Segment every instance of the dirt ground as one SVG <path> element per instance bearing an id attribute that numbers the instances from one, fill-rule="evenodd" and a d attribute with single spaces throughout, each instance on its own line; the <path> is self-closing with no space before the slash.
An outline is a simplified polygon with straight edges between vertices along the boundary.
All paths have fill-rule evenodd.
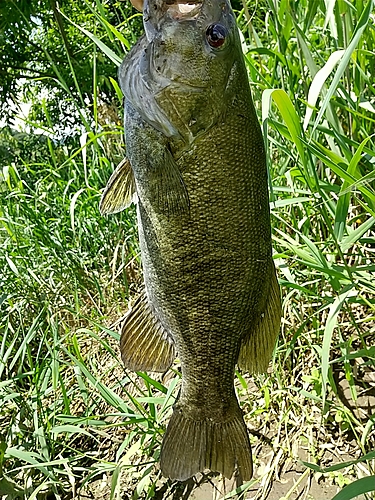
<path id="1" fill-rule="evenodd" d="M 78 490 L 76 498 L 80 500 L 96 499 L 111 500 L 142 500 L 148 498 L 158 500 L 332 500 L 344 485 L 355 480 L 354 469 L 348 468 L 323 475 L 306 467 L 302 462 L 317 463 L 311 454 L 312 450 L 314 457 L 319 457 L 319 463 L 325 467 L 354 460 L 361 455 L 357 442 L 349 433 L 341 434 L 336 432 L 334 427 L 325 429 L 312 405 L 307 412 L 310 416 L 309 423 L 296 423 L 288 429 L 281 426 L 278 414 L 267 423 L 262 423 L 249 429 L 254 461 L 254 477 L 242 490 L 235 480 L 223 480 L 220 476 L 208 475 L 200 475 L 183 483 L 172 482 L 162 477 L 157 463 L 151 466 L 150 481 L 157 485 L 151 495 L 147 496 L 145 487 L 137 494 L 142 477 L 137 471 L 137 467 L 146 461 L 141 455 L 132 457 L 131 462 L 135 467 L 119 472 L 119 488 L 111 492 L 111 476 L 108 474 Z M 357 392 L 360 396 L 355 403 L 351 399 L 348 382 L 342 372 L 338 371 L 334 374 L 341 402 L 360 418 L 375 408 L 375 385 L 364 391 L 358 382 Z M 248 379 L 249 390 L 256 391 L 255 385 Z M 356 500 L 364 500 L 364 496 L 358 496 Z M 374 376 L 373 371 L 367 376 Z M 369 474 L 364 470 L 363 475 Z M 121 440 L 121 436 L 116 437 Z"/>
<path id="2" fill-rule="evenodd" d="M 258 466 L 255 470 L 254 475 L 249 487 L 241 494 L 240 489 L 241 485 L 237 484 L 235 479 L 230 480 L 224 479 L 220 476 L 200 475 L 184 483 L 173 483 L 163 478 L 159 479 L 153 498 L 157 500 L 292 500 L 332 500 L 341 489 L 333 480 L 328 479 L 309 470 L 298 460 L 285 460 L 282 449 L 276 452 L 266 446 L 262 446 L 257 457 Z M 110 485 L 110 477 L 104 477 L 100 480 L 92 483 L 78 495 L 79 500 L 98 499 L 109 500 L 111 496 Z M 130 487 L 131 477 L 127 476 L 123 482 L 123 488 L 113 498 L 124 500 L 135 500 L 147 498 L 136 494 L 136 484 L 133 483 L 133 492 Z M 353 459 L 351 455 L 342 455 L 339 460 L 346 461 Z M 302 448 L 300 459 L 305 460 L 305 452 Z M 356 500 L 364 500 L 365 496 L 358 496 Z"/>
<path id="3" fill-rule="evenodd" d="M 220 479 L 214 478 L 205 481 L 198 485 L 192 483 L 181 487 L 180 492 L 176 490 L 174 493 L 165 491 L 165 488 L 161 488 L 155 492 L 155 498 L 159 500 L 165 499 L 172 500 L 223 500 L 227 498 L 249 500 L 332 500 L 341 488 L 323 481 L 317 482 L 314 477 L 308 476 L 304 476 L 302 472 L 292 469 L 283 474 L 278 480 L 274 480 L 267 490 L 255 484 L 242 496 L 232 491 L 236 488 L 235 481 L 226 481 L 225 485 Z M 110 489 L 107 481 L 103 479 L 91 484 L 88 490 L 78 496 L 79 500 L 97 499 L 110 500 Z M 134 499 L 138 497 L 125 493 L 115 497 L 124 500 Z M 365 496 L 359 496 L 356 500 L 364 500 Z"/>

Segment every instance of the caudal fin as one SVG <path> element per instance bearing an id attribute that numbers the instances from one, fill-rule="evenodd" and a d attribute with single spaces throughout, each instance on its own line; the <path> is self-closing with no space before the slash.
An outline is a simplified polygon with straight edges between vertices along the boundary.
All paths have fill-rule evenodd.
<path id="1" fill-rule="evenodd" d="M 177 403 L 165 434 L 161 450 L 160 464 L 163 475 L 176 480 L 183 481 L 204 470 L 209 469 L 214 472 L 219 472 L 227 478 L 231 478 L 236 467 L 242 480 L 246 481 L 252 478 L 252 459 L 250 442 L 240 408 L 238 407 L 232 419 L 222 423 L 214 422 L 210 419 L 194 420 L 185 415 L 182 408 Z"/>

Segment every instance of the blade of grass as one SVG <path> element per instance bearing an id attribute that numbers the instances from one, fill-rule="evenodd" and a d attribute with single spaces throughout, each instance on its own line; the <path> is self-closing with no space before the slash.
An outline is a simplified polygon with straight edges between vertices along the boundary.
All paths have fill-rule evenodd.
<path id="1" fill-rule="evenodd" d="M 358 44 L 361 37 L 369 22 L 373 7 L 373 0 L 369 0 L 365 8 L 362 13 L 349 44 L 340 62 L 332 82 L 323 101 L 314 124 L 312 134 L 314 133 L 326 110 L 329 102 L 336 91 L 339 83 L 348 65 L 354 51 Z"/>
<path id="2" fill-rule="evenodd" d="M 69 21 L 69 22 L 83 33 L 91 40 L 95 43 L 102 52 L 104 54 L 118 67 L 122 63 L 122 59 L 103 42 L 99 38 L 89 31 L 82 27 L 78 25 L 72 20 L 67 17 L 62 11 L 59 11 L 63 17 Z"/>
<path id="3" fill-rule="evenodd" d="M 348 485 L 331 500 L 349 500 L 354 499 L 363 494 L 368 493 L 375 492 L 375 475 L 366 477 L 359 479 Z"/>
<path id="4" fill-rule="evenodd" d="M 323 338 L 321 358 L 322 391 L 323 409 L 324 413 L 326 411 L 325 407 L 326 395 L 328 384 L 328 376 L 330 360 L 332 337 L 334 329 L 338 326 L 338 316 L 341 309 L 345 303 L 346 299 L 350 296 L 352 297 L 357 295 L 357 291 L 353 290 L 353 285 L 349 289 L 338 295 L 330 307 L 328 315 L 324 329 Z"/>
<path id="5" fill-rule="evenodd" d="M 349 206 L 351 194 L 351 192 L 347 190 L 350 184 L 348 181 L 344 180 L 340 191 L 339 198 L 336 209 L 334 230 L 336 237 L 339 242 L 342 240 L 346 226 L 346 220 L 348 213 Z M 368 141 L 375 135 L 368 137 L 362 141 L 347 168 L 347 173 L 354 177 L 362 177 L 361 172 L 357 172 L 358 167 L 358 163 L 360 162 L 363 150 Z"/>

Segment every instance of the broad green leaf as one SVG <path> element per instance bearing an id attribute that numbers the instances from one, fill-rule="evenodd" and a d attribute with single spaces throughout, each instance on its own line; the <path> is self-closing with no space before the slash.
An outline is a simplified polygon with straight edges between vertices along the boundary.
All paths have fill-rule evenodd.
<path id="1" fill-rule="evenodd" d="M 42 491 L 42 493 L 44 489 L 45 491 L 48 489 L 47 487 L 49 483 L 48 481 L 45 481 L 38 485 L 28 498 L 28 500 L 37 500 L 38 498 L 38 494 Z M 45 496 L 43 495 L 42 495 L 41 496 Z M 40 499 L 40 495 L 39 497 Z"/>
<path id="2" fill-rule="evenodd" d="M 42 456 L 37 453 L 19 449 L 15 447 L 10 447 L 6 449 L 5 456 L 10 457 L 14 457 L 35 467 L 40 469 L 47 477 L 54 478 L 54 474 L 46 467 L 46 463 L 44 463 Z"/>
<path id="3" fill-rule="evenodd" d="M 117 66 L 120 66 L 122 59 L 113 52 L 108 46 L 92 33 L 84 28 L 76 24 L 73 20 L 69 18 L 60 10 L 61 15 L 62 15 L 73 25 L 83 33 L 96 44 L 101 51 Z"/>
<path id="4" fill-rule="evenodd" d="M 141 377 L 147 382 L 154 387 L 165 394 L 167 393 L 167 389 L 164 385 L 157 381 L 151 378 L 147 373 L 143 372 L 137 372 L 137 374 Z"/>
<path id="5" fill-rule="evenodd" d="M 116 93 L 117 97 L 120 102 L 122 102 L 123 98 L 123 94 L 120 87 L 117 82 L 114 78 L 111 77 L 109 78 L 114 89 Z"/>
<path id="6" fill-rule="evenodd" d="M 320 93 L 327 79 L 331 73 L 334 68 L 343 56 L 345 51 L 339 50 L 331 54 L 326 63 L 316 74 L 310 86 L 308 96 L 308 106 L 306 110 L 306 114 L 304 119 L 303 128 L 305 131 L 307 128 L 309 123 L 318 99 Z"/>
<path id="7" fill-rule="evenodd" d="M 349 185 L 346 189 L 342 191 L 342 194 L 344 194 L 355 191 L 356 190 L 361 186 L 370 186 L 373 190 L 373 182 L 375 179 L 375 168 L 374 166 L 374 170 L 363 176 L 361 176 L 361 178 L 355 182 Z"/>
<path id="8" fill-rule="evenodd" d="M 110 388 L 99 381 L 95 377 L 87 368 L 84 363 L 80 361 L 68 351 L 64 349 L 66 353 L 72 360 L 85 376 L 92 386 L 97 389 L 102 398 L 110 405 L 126 413 L 130 413 L 128 407 L 124 401 Z"/>
<path id="9" fill-rule="evenodd" d="M 93 435 L 84 429 L 78 426 L 70 425 L 62 425 L 58 426 L 55 426 L 51 428 L 50 432 L 55 435 L 55 439 L 57 439 L 57 435 L 62 433 L 71 434 L 83 434 L 93 439 Z"/>
<path id="10" fill-rule="evenodd" d="M 295 21 L 295 30 L 296 28 L 298 42 L 304 56 L 311 75 L 312 75 L 313 79 L 318 71 L 318 67 L 310 50 L 306 42 L 307 37 L 305 33 L 301 29 Z M 309 6 L 313 2 L 309 2 Z"/>
<path id="11" fill-rule="evenodd" d="M 370 217 L 357 228 L 349 233 L 346 237 L 341 240 L 340 246 L 342 251 L 345 252 L 351 248 L 365 233 L 371 229 L 375 222 L 375 217 Z"/>
<path id="12" fill-rule="evenodd" d="M 78 198 L 80 194 L 84 192 L 86 188 L 81 188 L 74 194 L 71 201 L 69 210 L 70 212 L 70 217 L 71 227 L 74 233 L 75 231 L 75 206 Z"/>
<path id="13" fill-rule="evenodd" d="M 371 416 L 368 420 L 362 433 L 361 440 L 361 442 L 360 440 L 363 449 L 365 449 L 367 445 L 368 441 L 368 437 L 370 433 L 375 427 L 375 417 L 373 416 Z"/>
<path id="14" fill-rule="evenodd" d="M 109 500 L 113 500 L 116 498 L 120 498 L 119 493 L 119 489 L 121 485 L 120 482 L 119 477 L 120 479 L 121 465 L 123 464 L 118 464 L 113 472 L 111 480 L 111 491 Z"/>
<path id="15" fill-rule="evenodd" d="M 361 349 L 355 352 L 350 353 L 335 359 L 333 362 L 336 363 L 341 362 L 345 360 L 347 360 L 365 357 L 371 358 L 375 360 L 375 346 L 371 346 L 371 347 L 365 349 Z"/>
<path id="16" fill-rule="evenodd" d="M 120 32 L 111 24 L 103 17 L 101 17 L 101 22 L 103 22 L 107 27 L 115 36 L 121 43 L 123 43 L 127 50 L 131 49 L 130 48 L 130 44 L 129 41 L 125 38 L 121 32 Z"/>
<path id="17" fill-rule="evenodd" d="M 156 397 L 158 396 L 153 397 L 147 396 L 149 397 L 144 397 L 140 396 L 142 397 L 138 397 L 138 401 L 142 403 L 145 403 L 157 405 L 161 405 L 164 403 L 165 397 Z"/>
<path id="18" fill-rule="evenodd" d="M 333 500 L 348 500 L 355 499 L 362 495 L 366 493 L 375 492 L 375 475 L 370 476 L 359 479 L 348 485 L 332 499 Z"/>
<path id="19" fill-rule="evenodd" d="M 9 266 L 12 271 L 16 276 L 20 276 L 20 273 L 17 267 L 14 263 L 12 259 L 7 255 L 5 255 L 5 258 Z"/>
<path id="20" fill-rule="evenodd" d="M 264 122 L 270 117 L 270 111 L 271 97 L 277 106 L 284 121 L 287 127 L 304 165 L 306 164 L 305 148 L 301 140 L 302 131 L 301 127 L 300 120 L 290 99 L 284 90 L 280 89 L 267 89 L 263 92 L 262 99 L 262 122 Z"/>
<path id="21" fill-rule="evenodd" d="M 160 417 L 161 420 L 166 417 L 166 409 L 175 401 L 175 397 L 173 397 L 173 394 L 174 390 L 180 379 L 180 378 L 181 377 L 177 376 L 169 383 L 168 390 L 164 399 L 164 401 L 159 413 Z"/>
<path id="22" fill-rule="evenodd" d="M 295 197 L 297 198 L 292 198 L 280 199 L 270 203 L 271 210 L 274 208 L 280 208 L 285 207 L 290 205 L 294 205 L 298 203 L 302 203 L 306 202 L 312 203 L 312 198 L 308 197 Z"/>
<path id="23" fill-rule="evenodd" d="M 349 467 L 358 463 L 361 463 L 375 459 L 375 451 L 373 451 L 368 453 L 357 459 L 349 461 L 338 463 L 329 467 L 323 468 L 315 464 L 303 461 L 302 462 L 305 466 L 317 472 L 323 473 L 327 473 L 337 471 L 347 467 Z"/>
<path id="24" fill-rule="evenodd" d="M 19 347 L 15 353 L 8 350 L 3 359 L 8 359 L 9 354 L 9 358 L 12 353 L 12 359 L 8 367 L 9 371 L 11 371 L 17 363 L 21 366 L 26 355 L 27 348 L 32 342 L 34 338 L 37 334 L 42 322 L 45 311 L 42 309 L 34 320 L 32 324 L 25 335 Z"/>
<path id="25" fill-rule="evenodd" d="M 355 184 L 360 191 L 373 202 L 375 203 L 375 191 L 361 184 L 362 179 L 358 172 L 355 172 L 354 175 L 348 172 L 347 169 L 348 164 L 346 163 L 344 159 L 339 157 L 327 148 L 320 144 L 314 143 L 317 145 L 310 144 L 309 146 L 311 151 L 325 164 L 331 168 L 331 170 L 341 178 L 351 184 Z"/>
<path id="26" fill-rule="evenodd" d="M 324 0 L 326 7 L 326 14 L 323 29 L 324 31 L 329 23 L 332 36 L 335 39 L 337 39 L 337 31 L 336 22 L 334 14 L 334 9 L 336 2 L 336 0 Z"/>

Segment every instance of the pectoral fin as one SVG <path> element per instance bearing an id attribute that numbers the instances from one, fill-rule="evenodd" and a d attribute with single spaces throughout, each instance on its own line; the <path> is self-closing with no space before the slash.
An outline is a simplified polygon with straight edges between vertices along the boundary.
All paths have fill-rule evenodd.
<path id="1" fill-rule="evenodd" d="M 130 162 L 127 158 L 124 158 L 117 167 L 112 174 L 102 195 L 99 205 L 99 209 L 102 215 L 114 214 L 123 210 L 129 207 L 133 200 L 136 192 L 136 189 L 134 177 Z"/>
<path id="2" fill-rule="evenodd" d="M 150 307 L 145 292 L 136 302 L 131 311 L 126 318 L 121 329 L 121 334 L 120 347 L 122 359 L 126 367 L 134 371 L 166 372 L 176 358 L 173 340 L 163 326 Z"/>
<path id="3" fill-rule="evenodd" d="M 169 139 L 161 132 L 144 121 L 138 110 L 130 102 L 126 101 L 125 121 L 127 152 L 132 165 L 137 183 L 137 193 L 144 206 L 151 206 L 154 210 L 167 216 L 178 215 L 189 212 L 189 198 L 186 186 L 178 164 L 172 153 Z"/>
<path id="4" fill-rule="evenodd" d="M 150 165 L 150 169 L 154 170 L 154 175 L 151 176 L 150 191 L 150 195 L 156 202 L 159 211 L 166 214 L 167 216 L 189 212 L 189 200 L 187 190 L 178 167 L 171 153 L 166 145 L 159 145 L 155 149 L 149 161 Z"/>
<path id="5" fill-rule="evenodd" d="M 274 267 L 272 264 L 271 276 L 272 276 L 265 309 L 251 329 L 248 335 L 243 339 L 238 360 L 238 366 L 243 370 L 252 373 L 261 373 L 266 371 L 272 354 L 280 326 L 281 314 L 281 302 L 279 285 Z"/>

